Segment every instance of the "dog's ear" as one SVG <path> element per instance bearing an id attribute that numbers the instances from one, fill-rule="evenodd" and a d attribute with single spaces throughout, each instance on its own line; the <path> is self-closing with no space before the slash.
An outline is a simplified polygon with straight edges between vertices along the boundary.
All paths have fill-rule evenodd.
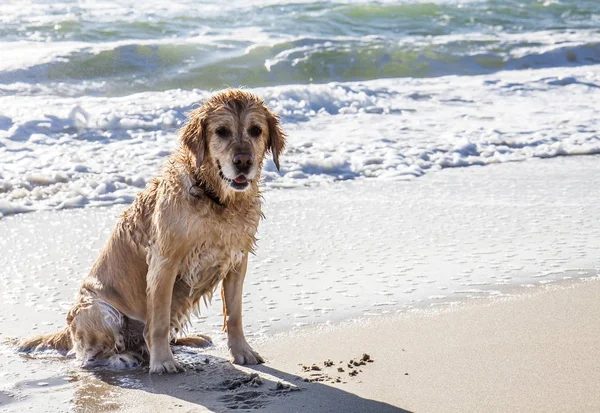
<path id="1" fill-rule="evenodd" d="M 274 163 L 278 170 L 280 170 L 279 156 L 285 148 L 286 142 L 286 136 L 282 129 L 280 125 L 279 116 L 266 109 L 269 133 L 267 145 L 267 149 L 271 151 Z"/>
<path id="2" fill-rule="evenodd" d="M 205 150 L 205 132 L 206 114 L 201 108 L 193 111 L 189 114 L 189 119 L 182 129 L 180 141 L 184 149 L 186 149 L 196 158 L 196 166 L 199 170 L 204 160 Z"/>

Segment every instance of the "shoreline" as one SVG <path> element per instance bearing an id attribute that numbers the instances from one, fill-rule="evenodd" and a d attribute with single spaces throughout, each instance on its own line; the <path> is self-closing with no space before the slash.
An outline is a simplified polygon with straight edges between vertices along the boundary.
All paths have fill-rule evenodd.
<path id="1" fill-rule="evenodd" d="M 600 378 L 600 355 L 593 351 L 600 342 L 600 278 L 572 280 L 531 288 L 522 287 L 517 294 L 466 302 L 449 308 L 438 308 L 345 322 L 334 326 L 314 326 L 279 334 L 264 340 L 253 340 L 253 346 L 268 360 L 265 365 L 242 367 L 229 364 L 224 347 L 202 350 L 178 349 L 175 356 L 187 365 L 187 372 L 175 375 L 151 376 L 140 370 L 119 372 L 83 371 L 67 360 L 44 358 L 21 361 L 45 369 L 51 364 L 62 367 L 55 375 L 20 381 L 9 389 L 0 388 L 0 411 L 18 412 L 29 406 L 33 411 L 118 412 L 158 412 L 168 410 L 191 412 L 255 411 L 270 412 L 506 412 L 556 411 L 569 412 L 600 410 L 600 394 L 594 390 Z M 364 353 L 373 361 L 360 363 Z M 350 361 L 359 362 L 356 366 L 348 367 Z"/>
<path id="2" fill-rule="evenodd" d="M 469 310 L 474 307 L 487 307 L 535 298 L 550 293 L 567 290 L 583 288 L 587 285 L 600 284 L 600 269 L 586 271 L 597 274 L 579 278 L 568 278 L 554 281 L 550 283 L 519 285 L 512 284 L 504 286 L 501 294 L 471 298 L 466 297 L 440 305 L 427 305 L 428 303 L 408 309 L 404 309 L 383 315 L 350 317 L 329 323 L 307 325 L 299 328 L 280 331 L 270 336 L 253 338 L 253 343 L 263 344 L 291 338 L 301 338 L 307 335 L 317 334 L 321 332 L 332 333 L 336 331 L 359 327 L 365 325 L 372 325 L 410 318 L 422 319 Z M 225 347 L 215 346 L 208 350 L 220 351 Z"/>

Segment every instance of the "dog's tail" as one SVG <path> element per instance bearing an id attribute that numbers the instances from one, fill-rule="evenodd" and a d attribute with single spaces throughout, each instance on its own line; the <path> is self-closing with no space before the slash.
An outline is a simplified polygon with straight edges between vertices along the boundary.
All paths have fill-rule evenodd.
<path id="1" fill-rule="evenodd" d="M 72 347 L 72 341 L 69 329 L 67 327 L 58 333 L 42 335 L 28 339 L 21 340 L 18 344 L 19 351 L 24 352 L 41 351 L 51 349 L 57 350 L 62 353 L 67 353 Z"/>

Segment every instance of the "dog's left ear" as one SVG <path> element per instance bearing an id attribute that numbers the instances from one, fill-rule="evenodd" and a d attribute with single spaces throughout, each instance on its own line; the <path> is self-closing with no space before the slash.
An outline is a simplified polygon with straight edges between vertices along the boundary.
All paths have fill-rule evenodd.
<path id="1" fill-rule="evenodd" d="M 267 115 L 267 120 L 269 131 L 269 135 L 267 145 L 267 149 L 271 151 L 274 163 L 278 170 L 280 170 L 279 156 L 285 148 L 286 142 L 286 136 L 282 129 L 280 125 L 279 116 L 266 109 Z"/>
<path id="2" fill-rule="evenodd" d="M 188 115 L 189 119 L 182 130 L 180 141 L 183 147 L 189 151 L 196 158 L 196 166 L 199 170 L 202 165 L 205 153 L 205 127 L 204 129 L 206 114 L 201 108 L 193 111 Z"/>

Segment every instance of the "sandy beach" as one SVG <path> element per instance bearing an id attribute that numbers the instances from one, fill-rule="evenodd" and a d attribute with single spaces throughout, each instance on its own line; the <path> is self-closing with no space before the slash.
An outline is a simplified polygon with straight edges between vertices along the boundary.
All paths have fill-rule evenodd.
<path id="1" fill-rule="evenodd" d="M 5 392 L 1 394 L 2 412 L 22 411 L 23 403 L 36 411 L 61 411 L 94 412 L 98 411 L 149 412 L 176 411 L 187 412 L 256 410 L 267 412 L 577 412 L 600 411 L 600 394 L 598 390 L 600 357 L 596 351 L 600 338 L 600 281 L 590 280 L 540 287 L 508 297 L 482 300 L 439 311 L 423 311 L 353 323 L 347 323 L 331 328 L 313 328 L 255 343 L 257 348 L 269 357 L 266 365 L 250 368 L 234 367 L 227 362 L 223 351 L 213 350 L 192 356 L 200 363 L 180 375 L 150 377 L 144 372 L 115 374 L 81 372 L 52 379 L 19 383 L 16 389 L 28 393 L 30 400 L 18 402 Z M 54 404 L 73 391 L 71 403 Z M 365 352 L 373 362 L 360 363 Z M 360 365 L 347 367 L 351 359 Z M 182 352 L 177 356 L 186 359 Z"/>
<path id="2" fill-rule="evenodd" d="M 363 412 L 597 411 L 600 407 L 597 389 L 600 359 L 595 351 L 600 336 L 598 262 L 598 211 L 595 205 L 600 169 L 597 156 L 499 165 L 466 170 L 454 169 L 421 178 L 418 182 L 352 183 L 333 191 L 273 190 L 266 194 L 267 218 L 261 225 L 259 248 L 252 260 L 245 290 L 245 329 L 254 347 L 267 359 L 266 365 L 250 368 L 234 366 L 228 362 L 222 334 L 219 298 L 195 320 L 190 331 L 210 333 L 217 346 L 206 350 L 175 348 L 175 355 L 188 371 L 174 376 L 149 376 L 146 369 L 119 372 L 82 370 L 74 361 L 51 353 L 25 357 L 14 352 L 13 338 L 58 330 L 81 280 L 108 236 L 121 207 L 38 212 L 5 218 L 0 221 L 2 255 L 0 322 L 0 410 L 6 412 L 189 411 L 255 410 L 273 412 Z M 403 205 L 395 218 L 380 222 L 396 205 Z M 28 245 L 36 245 L 35 253 L 28 252 Z"/>

